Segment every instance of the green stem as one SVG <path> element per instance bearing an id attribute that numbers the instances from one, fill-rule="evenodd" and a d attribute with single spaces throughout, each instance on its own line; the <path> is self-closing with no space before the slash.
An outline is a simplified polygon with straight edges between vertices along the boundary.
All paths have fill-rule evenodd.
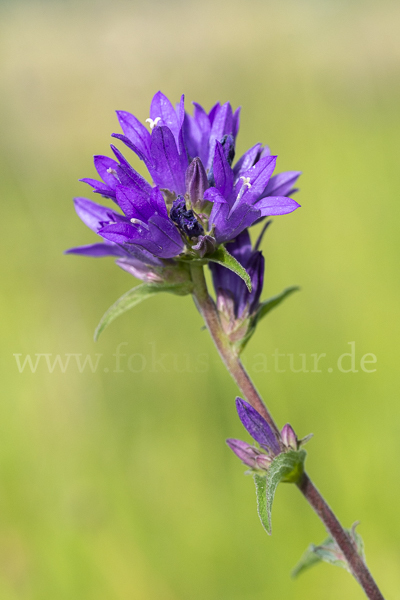
<path id="1" fill-rule="evenodd" d="M 262 415 L 271 427 L 279 443 L 283 449 L 283 446 L 279 430 L 272 417 L 243 366 L 238 356 L 234 351 L 228 338 L 222 328 L 216 306 L 209 294 L 202 266 L 192 265 L 191 270 L 192 279 L 194 286 L 193 294 L 196 305 L 203 318 L 220 355 L 226 367 L 237 384 L 246 400 Z M 352 573 L 370 600 L 384 600 L 382 595 L 368 569 L 349 536 L 343 528 L 331 509 L 305 472 L 297 486 L 312 507 L 338 545 L 346 559 Z"/>

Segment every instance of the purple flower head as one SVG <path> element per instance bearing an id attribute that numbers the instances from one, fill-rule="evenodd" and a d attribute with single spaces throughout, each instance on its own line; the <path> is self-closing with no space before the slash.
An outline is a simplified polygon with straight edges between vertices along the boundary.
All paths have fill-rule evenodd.
<path id="1" fill-rule="evenodd" d="M 152 180 L 152 185 L 136 171 L 117 148 L 112 145 L 113 158 L 100 155 L 93 157 L 99 179 L 82 179 L 97 193 L 112 200 L 119 208 L 111 209 L 82 198 L 75 199 L 76 210 L 81 219 L 103 239 L 99 243 L 72 249 L 68 252 L 91 256 L 116 256 L 125 267 L 131 260 L 130 272 L 145 273 L 147 266 L 159 266 L 185 252 L 202 257 L 213 252 L 218 244 L 230 241 L 257 220 L 268 214 L 284 214 L 297 208 L 297 203 L 286 197 L 300 173 L 290 172 L 271 177 L 276 159 L 258 144 L 245 153 L 234 166 L 235 146 L 239 125 L 240 108 L 234 111 L 229 103 L 215 105 L 208 113 L 198 104 L 194 103 L 194 112 L 192 116 L 185 112 L 183 95 L 176 108 L 162 92 L 157 92 L 151 102 L 149 117 L 144 125 L 133 114 L 123 111 L 116 111 L 122 132 L 112 136 L 121 141 L 145 163 Z"/>
<path id="2" fill-rule="evenodd" d="M 236 399 L 236 406 L 239 417 L 243 425 L 251 436 L 259 443 L 262 448 L 275 455 L 279 454 L 281 451 L 279 443 L 274 434 L 271 428 L 265 420 L 250 404 L 238 397 Z"/>

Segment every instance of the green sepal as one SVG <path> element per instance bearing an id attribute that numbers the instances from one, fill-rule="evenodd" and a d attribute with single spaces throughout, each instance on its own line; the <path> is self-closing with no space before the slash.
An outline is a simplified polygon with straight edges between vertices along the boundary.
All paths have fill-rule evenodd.
<path id="1" fill-rule="evenodd" d="M 330 535 L 323 543 L 317 546 L 313 544 L 310 545 L 292 572 L 292 577 L 294 578 L 309 568 L 319 563 L 324 562 L 343 568 L 351 573 L 346 560 L 333 538 Z M 362 538 L 355 530 L 355 526 L 354 524 L 351 530 L 346 530 L 346 532 L 350 537 L 355 545 L 360 556 L 365 562 L 364 545 Z"/>
<path id="2" fill-rule="evenodd" d="M 252 336 L 254 334 L 259 321 L 265 317 L 269 312 L 279 305 L 289 296 L 294 292 L 300 290 L 298 286 L 293 286 L 284 290 L 279 294 L 261 303 L 256 313 L 251 318 L 246 335 L 237 344 L 238 353 L 242 352 L 245 347 Z"/>
<path id="3" fill-rule="evenodd" d="M 245 269 L 227 250 L 224 245 L 220 245 L 214 253 L 205 257 L 209 261 L 215 262 L 231 270 L 243 280 L 248 288 L 249 292 L 251 292 L 252 288 L 251 280 L 249 275 Z"/>
<path id="4" fill-rule="evenodd" d="M 161 292 L 167 292 L 182 296 L 191 293 L 193 286 L 192 282 L 170 283 L 161 283 L 144 283 L 139 285 L 127 292 L 116 301 L 106 312 L 101 319 L 95 331 L 94 338 L 96 342 L 100 335 L 105 328 L 120 315 L 129 310 L 148 298 Z"/>
<path id="5" fill-rule="evenodd" d="M 304 463 L 306 455 L 306 451 L 302 450 L 298 451 L 290 450 L 291 451 L 281 453 L 274 458 L 265 475 L 255 473 L 254 477 L 256 488 L 258 512 L 262 525 L 270 536 L 272 532 L 271 514 L 273 501 L 277 487 L 280 482 L 297 483 L 302 475 L 304 470 Z"/>

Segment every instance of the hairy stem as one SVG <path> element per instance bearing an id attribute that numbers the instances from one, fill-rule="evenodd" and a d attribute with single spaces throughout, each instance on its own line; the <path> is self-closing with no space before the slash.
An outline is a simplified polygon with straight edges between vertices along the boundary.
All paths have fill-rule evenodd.
<path id="1" fill-rule="evenodd" d="M 223 330 L 215 304 L 208 292 L 203 267 L 191 265 L 191 271 L 194 288 L 193 294 L 196 305 L 205 322 L 220 355 L 226 367 L 237 384 L 246 400 L 262 415 L 271 427 L 279 443 L 283 447 L 279 429 L 273 419 L 237 355 L 233 350 L 229 340 Z M 317 514 L 341 550 L 346 559 L 352 573 L 370 600 L 385 600 L 363 560 L 358 553 L 353 542 L 307 474 L 305 472 L 297 485 L 298 488 Z"/>

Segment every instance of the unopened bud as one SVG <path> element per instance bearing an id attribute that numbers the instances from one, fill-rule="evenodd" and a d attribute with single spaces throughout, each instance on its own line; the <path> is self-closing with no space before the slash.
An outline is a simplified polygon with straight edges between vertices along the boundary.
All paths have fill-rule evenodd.
<path id="1" fill-rule="evenodd" d="M 205 169 L 200 158 L 196 157 L 189 165 L 186 171 L 185 179 L 186 185 L 186 191 L 189 195 L 192 207 L 198 212 L 201 212 L 209 203 L 203 199 L 205 190 L 209 187 L 207 176 Z"/>
<path id="2" fill-rule="evenodd" d="M 283 428 L 281 434 L 282 440 L 285 446 L 294 450 L 298 450 L 298 442 L 297 437 L 293 429 L 290 424 L 286 424 Z"/>
<path id="3" fill-rule="evenodd" d="M 253 446 L 251 446 L 247 443 L 240 440 L 230 438 L 226 440 L 227 444 L 231 449 L 238 457 L 244 463 L 248 466 L 253 469 L 257 469 L 256 457 L 258 459 L 259 451 Z"/>
<path id="4" fill-rule="evenodd" d="M 257 465 L 258 468 L 262 470 L 268 470 L 271 464 L 272 460 L 272 458 L 265 454 L 261 454 L 256 457 L 255 461 Z"/>

